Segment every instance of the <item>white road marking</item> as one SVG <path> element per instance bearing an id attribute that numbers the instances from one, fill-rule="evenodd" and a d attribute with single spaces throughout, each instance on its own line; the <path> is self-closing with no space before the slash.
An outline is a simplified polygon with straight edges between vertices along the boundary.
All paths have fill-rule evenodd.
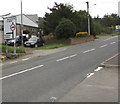
<path id="1" fill-rule="evenodd" d="M 104 40 L 102 41 L 106 41 L 117 37 L 119 36 L 113 36 L 115 37 L 111 37 Z"/>
<path id="2" fill-rule="evenodd" d="M 75 54 L 70 56 L 69 56 L 56 60 L 57 62 L 62 61 L 66 59 L 71 58 L 77 56 L 77 54 Z"/>
<path id="3" fill-rule="evenodd" d="M 99 71 L 104 67 L 98 67 L 98 68 L 93 71 Z"/>
<path id="4" fill-rule="evenodd" d="M 50 98 L 51 102 L 55 102 L 57 99 L 56 97 L 52 97 Z"/>
<path id="5" fill-rule="evenodd" d="M 12 61 L 14 62 L 10 62 L 10 64 L 17 63 L 19 61 Z"/>
<path id="6" fill-rule="evenodd" d="M 90 78 L 93 74 L 94 76 L 94 73 L 90 73 L 89 76 L 87 73 L 87 78 Z"/>
<path id="7" fill-rule="evenodd" d="M 0 79 L 1 80 L 15 76 L 29 71 L 39 68 L 44 66 L 45 65 L 41 65 L 28 69 L 15 73 L 2 77 Z"/>
<path id="8" fill-rule="evenodd" d="M 96 49 L 92 49 L 88 50 L 83 52 L 83 53 L 87 53 L 95 50 Z"/>
<path id="9" fill-rule="evenodd" d="M 103 62 L 102 65 L 106 64 L 104 63 L 110 60 L 119 55 L 119 53 L 116 54 Z"/>
<path id="10" fill-rule="evenodd" d="M 24 59 L 21 60 L 24 61 L 29 60 L 31 57 Z"/>
<path id="11" fill-rule="evenodd" d="M 104 45 L 99 47 L 102 48 L 108 46 L 108 44 L 106 44 Z"/>
<path id="12" fill-rule="evenodd" d="M 111 44 L 115 44 L 117 42 L 111 42 L 113 43 L 109 43 Z"/>

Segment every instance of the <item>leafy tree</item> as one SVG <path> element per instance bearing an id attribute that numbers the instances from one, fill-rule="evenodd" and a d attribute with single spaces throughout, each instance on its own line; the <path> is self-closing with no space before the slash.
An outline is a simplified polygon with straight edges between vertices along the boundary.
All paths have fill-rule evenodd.
<path id="1" fill-rule="evenodd" d="M 55 33 L 57 38 L 62 39 L 60 38 L 65 38 L 74 37 L 75 36 L 76 28 L 74 23 L 70 20 L 64 18 L 64 19 L 61 20 L 59 24 L 56 28 Z"/>
<path id="2" fill-rule="evenodd" d="M 104 16 L 101 22 L 104 26 L 111 27 L 112 26 L 119 25 L 120 23 L 120 19 L 118 15 L 116 14 L 113 14 L 109 15 L 104 15 Z"/>
<path id="3" fill-rule="evenodd" d="M 62 18 L 66 18 L 69 19 L 73 17 L 73 7 L 71 5 L 67 4 L 60 4 L 62 3 L 59 4 L 55 3 L 55 6 L 52 8 L 47 8 L 52 12 L 50 13 L 46 13 L 44 19 L 45 20 L 44 25 L 44 30 L 46 34 L 53 33 L 54 33 L 54 31 L 56 27 L 59 23 Z"/>
<path id="4" fill-rule="evenodd" d="M 55 3 L 55 6 L 52 8 L 47 8 L 52 12 L 50 13 L 46 13 L 44 19 L 45 20 L 44 23 L 44 30 L 45 34 L 53 33 L 54 35 L 55 31 L 55 30 L 62 18 L 65 18 L 70 20 L 75 24 L 76 28 L 76 32 L 87 32 L 88 30 L 88 19 L 87 21 L 88 15 L 86 11 L 79 10 L 81 11 L 76 11 L 74 10 L 72 5 L 67 4 L 63 4 L 61 3 L 59 4 Z M 92 19 L 90 16 L 91 24 L 91 33 L 93 33 L 93 26 Z"/>
<path id="5" fill-rule="evenodd" d="M 75 11 L 74 13 L 74 17 L 70 19 L 74 22 L 74 23 L 76 26 L 76 32 L 87 32 L 87 12 L 85 11 L 79 10 L 81 11 Z"/>

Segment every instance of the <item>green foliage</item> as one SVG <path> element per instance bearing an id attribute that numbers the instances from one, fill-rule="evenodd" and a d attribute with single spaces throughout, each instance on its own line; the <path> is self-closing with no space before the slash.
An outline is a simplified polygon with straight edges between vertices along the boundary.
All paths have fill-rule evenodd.
<path id="1" fill-rule="evenodd" d="M 81 11 L 75 11 L 74 13 L 74 17 L 70 19 L 72 20 L 71 21 L 76 25 L 76 32 L 83 31 L 87 31 L 87 23 L 88 25 L 87 20 L 87 12 L 85 11 L 79 10 Z"/>
<path id="2" fill-rule="evenodd" d="M 48 44 L 50 45 L 46 45 L 42 47 L 37 47 L 40 49 L 53 49 L 63 47 L 68 45 L 64 44 Z"/>
<path id="3" fill-rule="evenodd" d="M 25 50 L 20 47 L 17 47 L 16 50 L 17 53 L 25 53 Z M 10 53 L 14 53 L 14 47 L 12 46 L 8 46 L 8 52 Z M 1 48 L 2 46 L 2 52 L 5 53 L 6 51 L 6 46 L 4 45 L 0 45 Z"/>
<path id="4" fill-rule="evenodd" d="M 104 15 L 104 16 L 101 21 L 101 23 L 105 26 L 109 27 L 113 26 L 118 25 L 120 24 L 120 19 L 118 15 L 116 14 L 112 14 L 110 15 Z"/>
<path id="5" fill-rule="evenodd" d="M 63 38 L 67 38 L 74 37 L 75 36 L 76 28 L 74 23 L 70 20 L 66 19 L 62 19 L 58 26 L 56 28 L 55 33 L 56 37 L 60 39 Z"/>
<path id="6" fill-rule="evenodd" d="M 73 7 L 72 6 L 68 4 L 64 4 L 60 3 L 60 4 L 55 3 L 55 6 L 52 8 L 47 8 L 52 12 L 50 13 L 46 13 L 44 19 L 45 20 L 44 23 L 44 30 L 45 34 L 54 33 L 54 31 L 56 27 L 56 25 L 57 27 L 62 18 L 66 18 L 69 19 L 73 17 Z"/>

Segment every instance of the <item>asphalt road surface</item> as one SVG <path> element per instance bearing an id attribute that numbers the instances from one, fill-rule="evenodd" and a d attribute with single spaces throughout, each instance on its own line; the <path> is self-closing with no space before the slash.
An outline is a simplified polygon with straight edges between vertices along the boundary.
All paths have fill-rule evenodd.
<path id="1" fill-rule="evenodd" d="M 87 77 L 88 73 L 92 72 L 95 68 L 99 67 L 100 63 L 101 63 L 112 56 L 118 53 L 118 42 L 119 40 L 117 36 L 113 36 L 115 37 L 106 37 L 90 42 L 78 45 L 70 46 L 67 50 L 49 55 L 45 56 L 37 57 L 30 59 L 23 60 L 19 62 L 15 63 L 15 62 L 12 63 L 7 65 L 3 65 L 2 72 L 2 76 L 0 80 L 2 80 L 2 101 L 5 102 L 51 102 L 54 97 L 56 101 L 58 100 L 66 94 L 77 85 L 81 82 Z"/>

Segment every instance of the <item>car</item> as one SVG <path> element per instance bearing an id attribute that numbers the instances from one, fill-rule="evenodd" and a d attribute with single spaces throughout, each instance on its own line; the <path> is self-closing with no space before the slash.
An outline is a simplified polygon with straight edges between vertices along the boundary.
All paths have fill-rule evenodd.
<path id="1" fill-rule="evenodd" d="M 11 46 L 13 46 L 16 40 L 16 46 L 20 46 L 22 43 L 22 36 L 20 35 L 21 36 L 16 36 L 16 39 L 8 40 L 7 44 Z M 28 40 L 25 35 L 24 37 L 23 35 L 23 43 Z"/>
<path id="2" fill-rule="evenodd" d="M 24 46 L 29 47 L 36 47 L 43 46 L 45 43 L 44 39 L 41 37 L 31 37 L 29 40 L 24 43 Z"/>

